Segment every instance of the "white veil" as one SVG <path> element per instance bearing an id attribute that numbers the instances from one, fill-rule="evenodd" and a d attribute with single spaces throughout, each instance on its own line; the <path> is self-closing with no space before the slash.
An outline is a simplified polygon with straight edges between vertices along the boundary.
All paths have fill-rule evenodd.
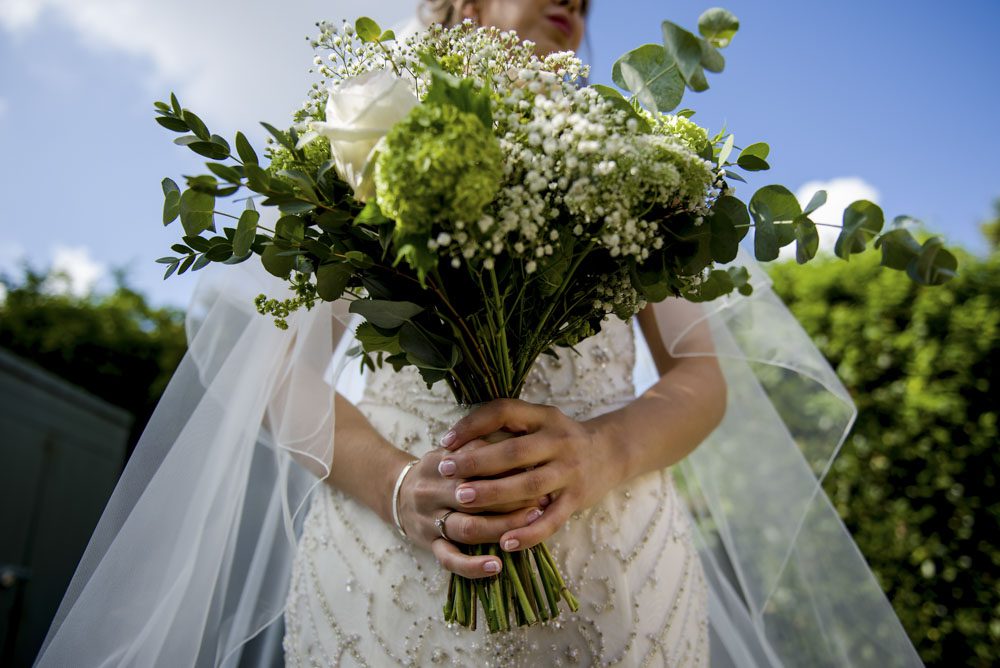
<path id="1" fill-rule="evenodd" d="M 261 292 L 277 297 L 286 287 L 252 262 L 205 273 L 188 312 L 189 349 L 141 438 L 92 537 L 43 644 L 35 666 L 199 666 L 272 665 L 280 656 L 280 630 L 298 531 L 312 491 L 328 474 L 334 451 L 334 388 L 350 398 L 360 377 L 347 353 L 355 339 L 344 301 L 291 315 L 287 332 L 255 312 L 252 299 Z M 708 439 L 678 465 L 710 589 L 711 666 L 922 666 L 880 586 L 819 485 L 855 417 L 854 404 L 830 367 L 769 286 L 764 272 L 743 252 L 734 263 L 750 267 L 756 292 L 749 298 L 734 296 L 699 306 L 672 299 L 654 306 L 665 348 L 674 355 L 718 355 L 728 382 L 729 406 L 723 422 Z M 640 343 L 635 379 L 638 393 L 657 379 L 651 357 Z M 712 341 L 694 335 L 696 322 L 708 323 Z"/>

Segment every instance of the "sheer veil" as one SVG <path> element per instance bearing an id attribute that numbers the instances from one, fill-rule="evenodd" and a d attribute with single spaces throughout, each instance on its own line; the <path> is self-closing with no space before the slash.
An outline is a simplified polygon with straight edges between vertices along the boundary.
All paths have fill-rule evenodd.
<path id="1" fill-rule="evenodd" d="M 287 290 L 284 283 L 264 273 L 255 261 L 204 274 L 188 312 L 189 349 L 136 448 L 80 562 L 35 663 L 39 666 L 201 666 L 272 665 L 280 652 L 280 631 L 297 533 L 311 494 L 329 473 L 334 451 L 334 392 L 355 398 L 362 387 L 357 360 L 349 355 L 356 323 L 342 301 L 292 315 L 286 332 L 255 312 L 252 299 L 261 292 L 275 297 Z M 831 368 L 770 287 L 766 276 L 746 252 L 734 262 L 750 268 L 755 289 L 751 297 L 734 296 L 699 306 L 671 299 L 654 306 L 665 348 L 675 356 L 717 355 L 728 383 L 728 407 L 722 425 L 675 469 L 694 524 L 699 553 L 710 585 L 711 666 L 922 666 L 921 662 L 875 578 L 820 485 L 855 418 L 855 405 Z M 647 347 L 637 335 L 636 389 L 639 394 L 659 378 Z M 396 2 L 397 18 L 412 10 L 412 4 Z M 351 15 L 344 2 L 334 12 Z"/>

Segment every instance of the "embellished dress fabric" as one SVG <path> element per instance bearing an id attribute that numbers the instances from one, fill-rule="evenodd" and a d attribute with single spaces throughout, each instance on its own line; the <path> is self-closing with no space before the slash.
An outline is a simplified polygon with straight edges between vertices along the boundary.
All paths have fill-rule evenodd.
<path id="1" fill-rule="evenodd" d="M 305 520 L 293 566 L 285 614 L 284 652 L 287 666 L 560 666 L 643 666 L 696 667 L 709 666 L 708 593 L 701 562 L 694 544 L 689 513 L 675 486 L 671 468 L 643 475 L 614 490 L 600 503 L 576 514 L 547 541 L 581 607 L 576 614 L 565 608 L 557 621 L 491 635 L 482 623 L 477 631 L 446 625 L 441 618 L 449 577 L 428 551 L 404 541 L 374 513 L 325 483 L 317 486 Z M 616 409 L 634 399 L 635 327 L 611 317 L 599 333 L 577 345 L 580 355 L 561 349 L 559 359 L 542 355 L 530 373 L 521 397 L 528 401 L 555 405 L 578 421 Z M 359 408 L 385 439 L 418 457 L 435 447 L 436 438 L 461 416 L 449 389 L 441 382 L 429 391 L 414 368 L 397 373 L 388 366 L 369 375 Z"/>

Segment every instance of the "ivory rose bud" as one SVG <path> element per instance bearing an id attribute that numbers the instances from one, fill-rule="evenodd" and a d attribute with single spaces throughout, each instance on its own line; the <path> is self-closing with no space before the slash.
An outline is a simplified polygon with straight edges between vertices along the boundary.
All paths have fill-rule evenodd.
<path id="1" fill-rule="evenodd" d="M 326 122 L 310 122 L 308 132 L 302 136 L 298 144 L 299 148 L 319 136 L 329 138 L 332 156 L 338 175 L 353 188 L 356 199 L 366 201 L 375 194 L 372 157 L 379 140 L 419 102 L 412 90 L 412 84 L 388 71 L 381 70 L 367 73 L 346 81 L 329 93 L 326 106 Z"/>

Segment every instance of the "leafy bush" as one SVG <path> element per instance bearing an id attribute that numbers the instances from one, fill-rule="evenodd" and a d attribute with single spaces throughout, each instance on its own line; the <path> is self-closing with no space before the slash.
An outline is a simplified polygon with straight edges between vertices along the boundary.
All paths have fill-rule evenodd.
<path id="1" fill-rule="evenodd" d="M 0 278 L 8 294 L 0 303 L 0 346 L 31 361 L 54 374 L 133 414 L 135 420 L 129 446 L 130 452 L 180 360 L 186 347 L 183 312 L 172 308 L 153 307 L 119 275 L 116 288 L 108 294 L 94 294 L 83 297 L 52 291 L 47 274 L 26 268 L 22 279 Z"/>
<path id="2" fill-rule="evenodd" d="M 876 254 L 813 263 L 806 269 L 791 263 L 774 265 L 770 270 L 776 289 L 836 369 L 858 405 L 859 419 L 823 485 L 877 576 L 927 666 L 988 666 L 1000 664 L 1000 549 L 993 540 L 1000 530 L 998 410 L 1000 358 L 1000 252 L 985 259 L 962 256 L 958 278 L 943 286 L 922 289 L 897 272 L 879 270 Z"/>

